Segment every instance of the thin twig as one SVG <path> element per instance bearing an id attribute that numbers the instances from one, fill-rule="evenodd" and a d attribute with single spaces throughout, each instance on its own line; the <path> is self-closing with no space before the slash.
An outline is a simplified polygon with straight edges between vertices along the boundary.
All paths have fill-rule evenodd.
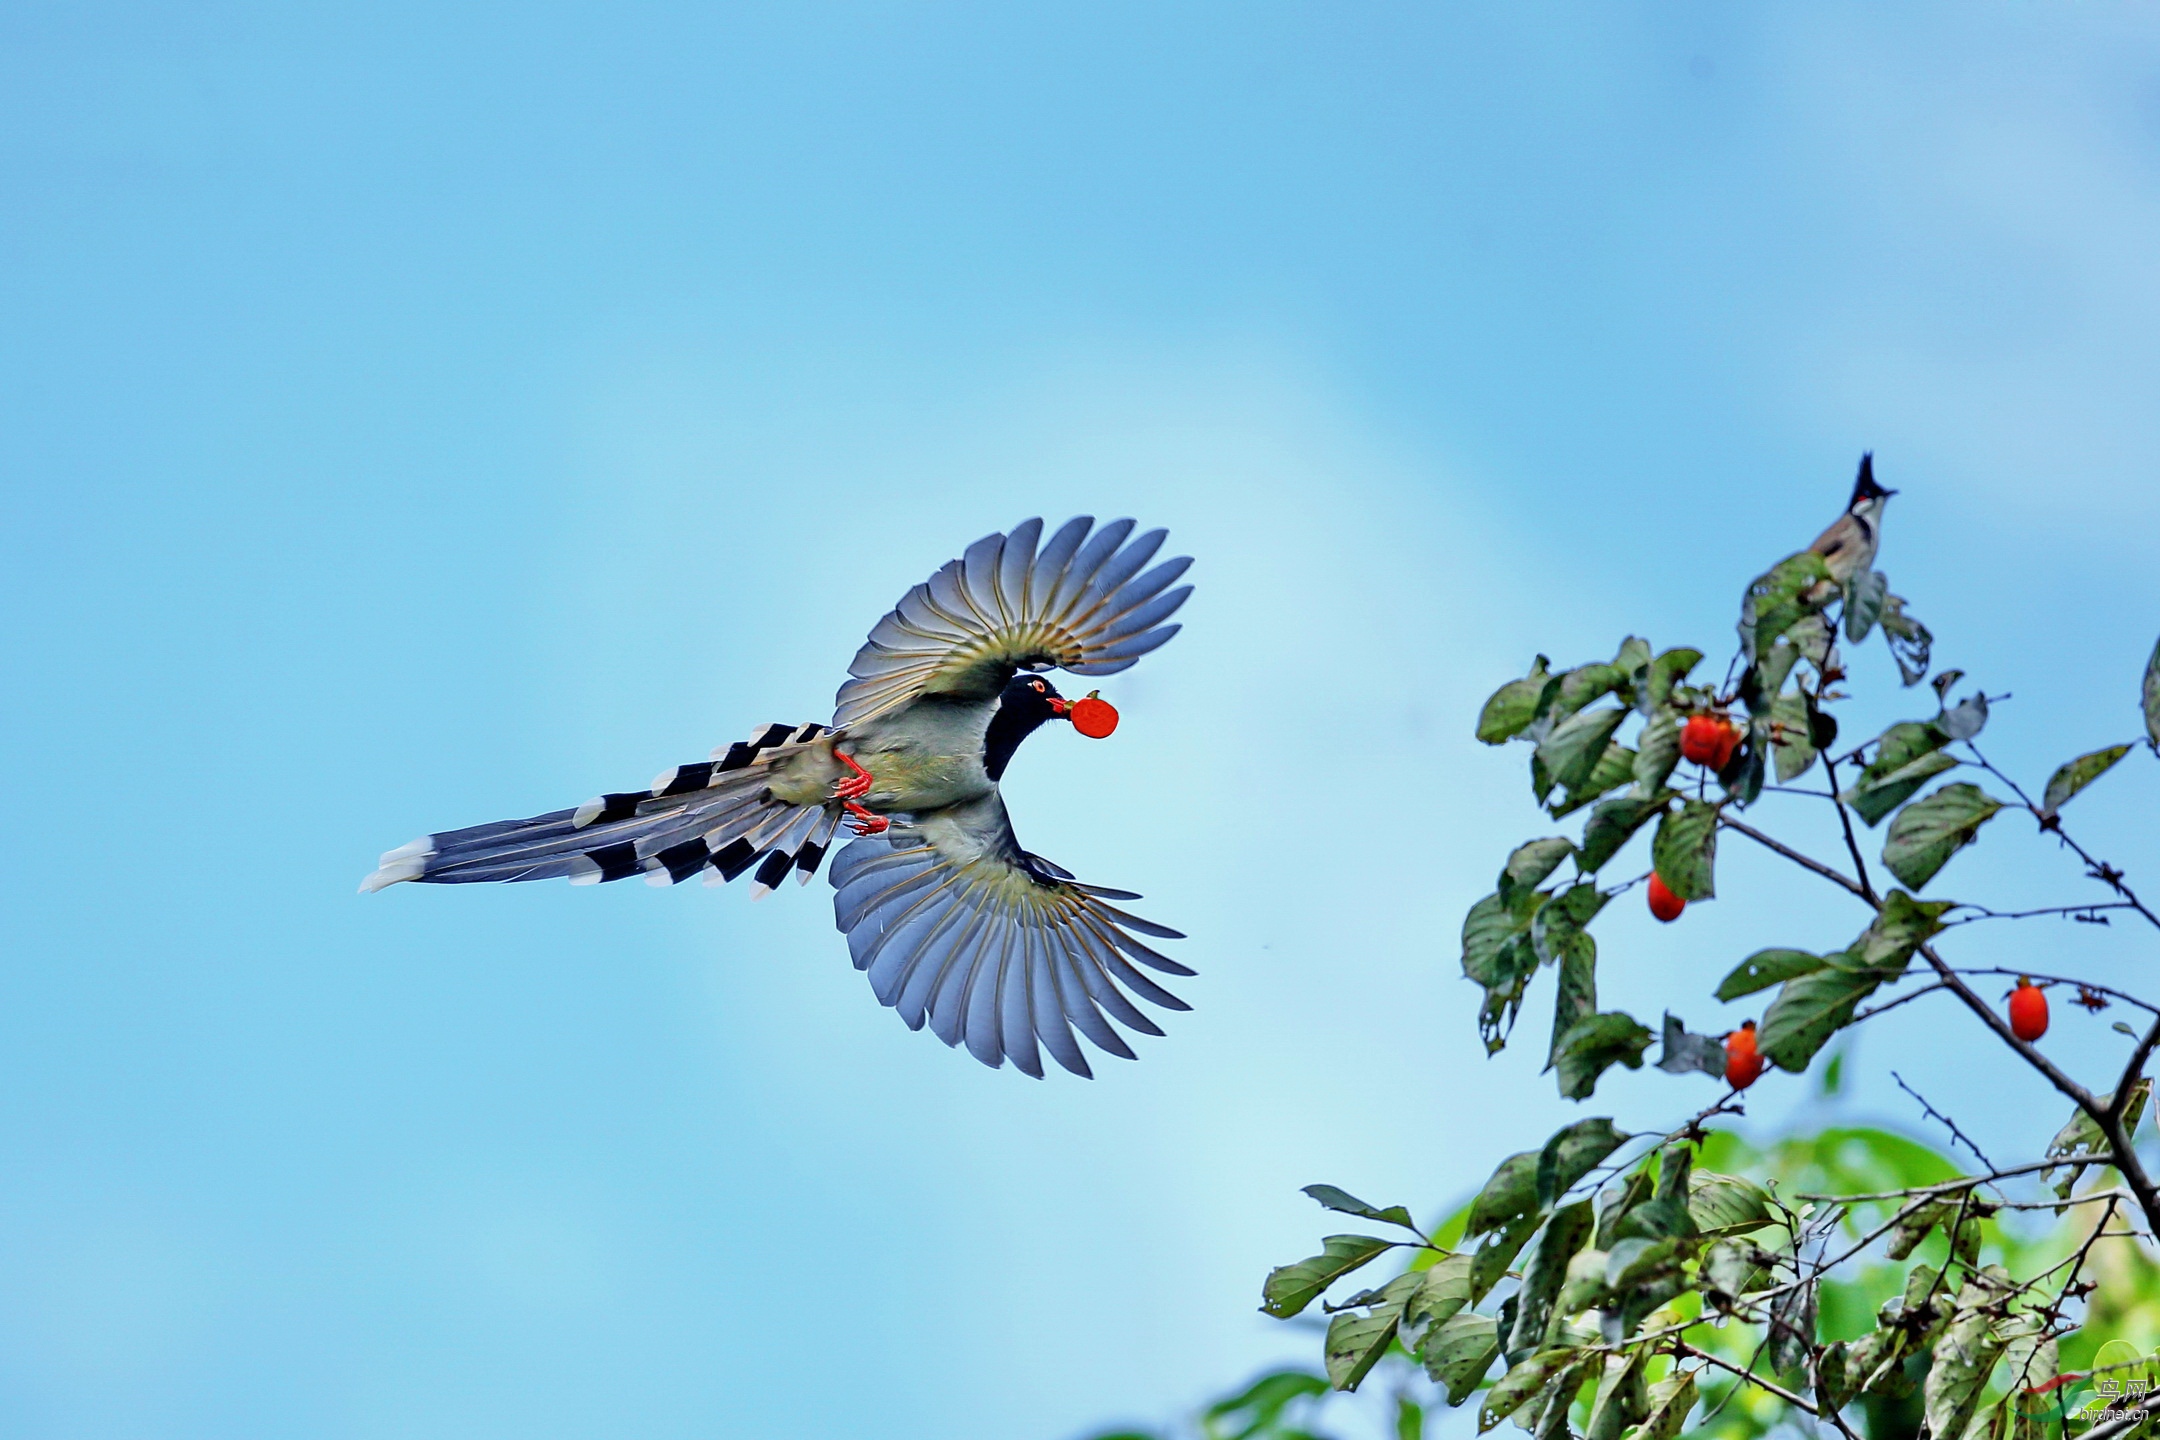
<path id="1" fill-rule="evenodd" d="M 1877 900 L 1851 821 L 1851 812 L 1839 794 L 1834 761 L 1826 754 L 1824 758 L 1826 775 L 1847 848 L 1854 861 L 1862 897 L 1872 904 Z"/>
<path id="2" fill-rule="evenodd" d="M 2014 912 L 1998 912 L 1976 904 L 1960 904 L 1956 909 L 1975 912 L 1944 921 L 1944 929 L 1985 920 L 2011 920 L 2049 916 L 2067 916 L 2082 920 L 2092 917 L 2087 923 L 2108 923 L 2095 913 L 2102 911 L 2137 909 L 2130 901 L 2116 902 L 2096 902 L 2084 904 L 2048 907 Z"/>
<path id="3" fill-rule="evenodd" d="M 1998 1168 L 1957 1125 L 1950 1117 L 1938 1111 L 1915 1089 L 1906 1082 L 1893 1070 L 1891 1074 L 1897 1085 L 1918 1102 L 1925 1114 L 1943 1124 L 1955 1139 L 1961 1142 L 1991 1171 Z"/>
<path id="4" fill-rule="evenodd" d="M 1831 867 L 1813 859 L 1747 824 L 1721 812 L 1718 817 L 1719 825 L 1742 834 L 1788 859 L 1837 884 L 1852 894 L 1872 904 L 1876 903 L 1874 896 L 1859 884 Z"/>
<path id="5" fill-rule="evenodd" d="M 1928 994 L 1940 991 L 1946 988 L 1938 983 L 1932 983 L 1879 1005 L 1857 1012 L 1852 1023 L 1856 1024 Z"/>
<path id="6" fill-rule="evenodd" d="M 2026 978 L 2047 983 L 2069 985 L 2113 998 L 2160 1016 L 2160 1008 L 2129 993 L 2075 978 L 2044 974 L 2036 971 L 1999 967 L 1954 967 L 1956 973 L 1962 976 L 1992 975 L 2016 978 Z"/>
<path id="7" fill-rule="evenodd" d="M 1684 1353 L 1736 1375 L 1742 1380 L 1768 1392 L 1810 1415 L 1820 1417 L 1818 1408 L 1800 1396 L 1772 1381 L 1753 1375 L 1750 1370 L 1744 1369 L 1711 1353 L 1681 1340 L 1675 1348 Z"/>

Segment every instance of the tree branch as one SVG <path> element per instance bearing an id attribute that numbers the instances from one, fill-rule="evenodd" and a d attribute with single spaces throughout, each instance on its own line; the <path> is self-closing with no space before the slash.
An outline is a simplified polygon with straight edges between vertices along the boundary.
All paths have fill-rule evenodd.
<path id="1" fill-rule="evenodd" d="M 1721 812 L 1718 818 L 1718 825 L 1738 832 L 1799 865 L 1837 884 L 1855 896 L 1879 908 L 1879 903 L 1871 892 L 1840 872 L 1790 847 L 1749 825 Z"/>
<path id="2" fill-rule="evenodd" d="M 1817 1407 L 1793 1392 L 1769 1380 L 1753 1375 L 1752 1372 L 1686 1342 L 1676 1342 L 1677 1350 L 1736 1375 L 1745 1382 L 1774 1395 L 1807 1414 L 1820 1418 L 1821 1412 Z"/>
<path id="3" fill-rule="evenodd" d="M 1855 863 L 1861 896 L 1872 904 L 1877 900 L 1853 828 L 1849 809 L 1840 797 L 1833 759 L 1825 754 L 1824 761 L 1831 797 L 1836 808 L 1848 850 Z"/>

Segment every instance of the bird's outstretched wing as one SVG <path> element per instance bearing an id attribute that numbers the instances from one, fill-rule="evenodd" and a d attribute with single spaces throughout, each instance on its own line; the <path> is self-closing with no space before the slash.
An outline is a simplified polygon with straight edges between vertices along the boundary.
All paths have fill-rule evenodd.
<path id="1" fill-rule="evenodd" d="M 1131 915 L 1107 902 L 1141 898 L 1128 892 L 1080 884 L 1058 867 L 1020 850 L 1001 800 L 994 794 L 874 838 L 856 840 L 833 858 L 836 922 L 881 1003 L 895 1008 L 911 1029 L 924 1027 L 994 1068 L 1007 1058 L 1028 1075 L 1042 1077 L 1041 1049 L 1077 1075 L 1092 1075 L 1073 1029 L 1113 1055 L 1136 1058 L 1105 1014 L 1146 1035 L 1164 1033 L 1128 999 L 1127 990 L 1167 1009 L 1191 1008 L 1139 972 L 1132 961 L 1178 976 L 1195 973 L 1139 942 L 1130 932 L 1175 940 L 1182 934 Z"/>
<path id="2" fill-rule="evenodd" d="M 1129 540 L 1136 522 L 1119 519 L 1096 530 L 1091 516 L 1071 519 L 1038 548 L 1043 522 L 1031 518 L 1007 534 L 986 536 L 907 594 L 873 630 L 849 667 L 852 678 L 838 690 L 834 727 L 853 726 L 930 693 L 985 700 L 995 697 L 1017 669 L 1056 667 L 1089 677 L 1119 672 L 1172 637 L 1180 627 L 1163 623 L 1187 598 L 1192 587 L 1172 585 L 1191 563 L 1188 556 L 1170 560 L 1141 573 L 1167 534 L 1156 529 Z"/>

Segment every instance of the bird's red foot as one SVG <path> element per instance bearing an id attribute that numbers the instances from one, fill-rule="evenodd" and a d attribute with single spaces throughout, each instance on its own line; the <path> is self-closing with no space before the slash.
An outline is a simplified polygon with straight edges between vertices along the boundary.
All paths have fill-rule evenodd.
<path id="1" fill-rule="evenodd" d="M 853 801 L 868 793 L 874 786 L 874 777 L 851 757 L 836 749 L 832 752 L 834 757 L 849 768 L 853 774 L 834 783 L 833 798 L 848 801 Z"/>
<path id="2" fill-rule="evenodd" d="M 888 830 L 891 822 L 886 817 L 878 815 L 851 800 L 844 804 L 850 818 L 848 823 L 853 834 L 859 837 L 881 834 Z"/>

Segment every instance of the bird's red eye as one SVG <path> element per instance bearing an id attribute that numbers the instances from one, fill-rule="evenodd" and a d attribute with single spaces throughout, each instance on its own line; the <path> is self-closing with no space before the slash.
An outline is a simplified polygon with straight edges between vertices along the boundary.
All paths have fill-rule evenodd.
<path id="1" fill-rule="evenodd" d="M 1042 693 L 1046 688 L 1044 683 L 1038 680 L 1031 683 L 1033 688 Z"/>

